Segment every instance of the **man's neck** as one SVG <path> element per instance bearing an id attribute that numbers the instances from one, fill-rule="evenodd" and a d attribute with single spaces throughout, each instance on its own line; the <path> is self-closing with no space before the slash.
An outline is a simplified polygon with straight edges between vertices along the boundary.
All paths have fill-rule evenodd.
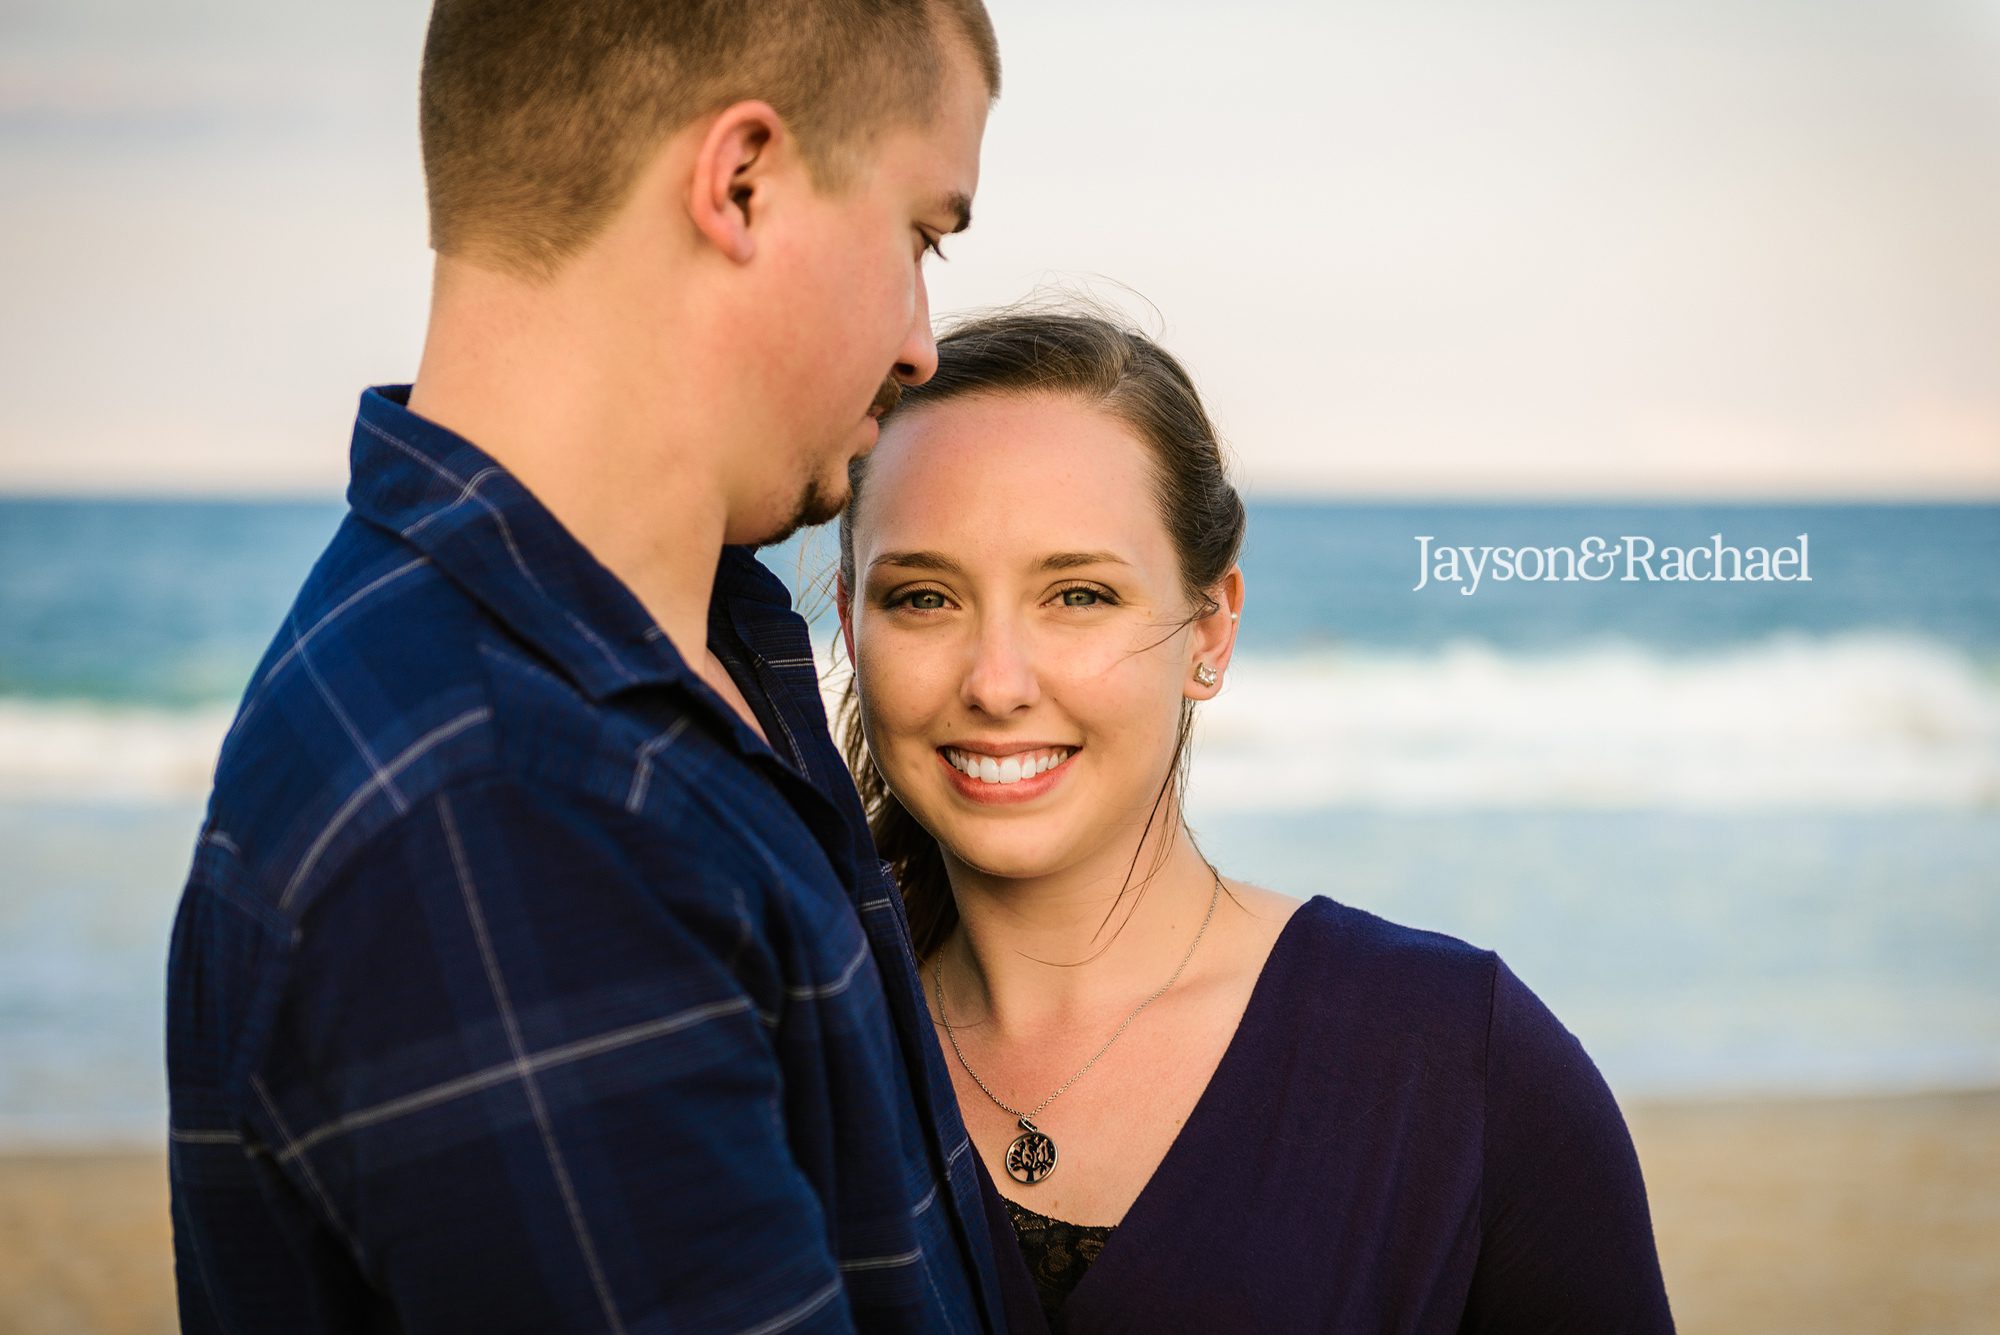
<path id="1" fill-rule="evenodd" d="M 695 413 L 682 422 L 658 420 L 632 405 L 698 401 L 656 388 L 642 396 L 626 393 L 618 372 L 631 353 L 599 330 L 566 317 L 561 295 L 485 283 L 447 293 L 441 284 L 409 408 L 469 440 L 511 472 L 591 554 L 630 590 L 697 672 L 706 663 L 706 619 L 728 516 L 722 486 Z"/>

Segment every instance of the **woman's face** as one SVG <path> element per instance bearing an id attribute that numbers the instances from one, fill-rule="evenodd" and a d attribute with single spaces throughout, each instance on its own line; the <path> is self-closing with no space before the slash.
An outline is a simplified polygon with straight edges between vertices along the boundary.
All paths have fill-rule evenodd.
<path id="1" fill-rule="evenodd" d="M 1229 638 L 1227 611 L 1193 626 L 1176 553 L 1157 509 L 1152 452 L 1117 418 L 1067 397 L 990 394 L 955 399 L 890 418 L 872 458 L 852 527 L 856 583 L 842 609 L 868 743 L 878 766 L 899 799 L 956 860 L 991 875 L 1036 877 L 1102 859 L 1122 872 L 1170 769 L 1183 699 L 1214 694 L 1192 680 L 1197 660 L 1224 667 Z"/>

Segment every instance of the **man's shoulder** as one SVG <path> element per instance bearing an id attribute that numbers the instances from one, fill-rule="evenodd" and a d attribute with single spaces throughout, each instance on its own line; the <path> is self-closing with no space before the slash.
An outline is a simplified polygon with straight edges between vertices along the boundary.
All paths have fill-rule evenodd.
<path id="1" fill-rule="evenodd" d="M 220 753 L 208 817 L 209 839 L 219 836 L 241 861 L 245 892 L 289 916 L 351 851 L 405 811 L 439 791 L 503 771 L 506 762 L 500 737 L 510 714 L 539 703 L 544 709 L 581 708 L 581 698 L 553 670 L 541 669 L 526 700 L 517 683 L 531 657 L 482 606 L 416 548 L 350 515 L 318 561 L 254 674 Z M 516 666 L 506 681 L 496 679 L 496 662 Z"/>

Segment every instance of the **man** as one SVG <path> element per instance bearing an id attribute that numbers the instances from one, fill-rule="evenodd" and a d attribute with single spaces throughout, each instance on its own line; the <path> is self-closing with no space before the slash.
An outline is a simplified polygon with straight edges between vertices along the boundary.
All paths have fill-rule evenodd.
<path id="1" fill-rule="evenodd" d="M 906 925 L 825 728 L 805 626 L 747 548 L 832 516 L 896 389 L 933 371 L 923 252 L 967 223 L 998 54 L 979 0 L 438 1 L 424 56 L 422 124 L 437 269 L 432 317 L 416 384 L 364 393 L 354 436 L 351 509 L 257 672 L 224 750 L 171 946 L 168 1032 L 174 1225 L 182 1320 L 187 1331 L 978 1331 L 1000 1323 L 976 1174 L 913 972 Z"/>

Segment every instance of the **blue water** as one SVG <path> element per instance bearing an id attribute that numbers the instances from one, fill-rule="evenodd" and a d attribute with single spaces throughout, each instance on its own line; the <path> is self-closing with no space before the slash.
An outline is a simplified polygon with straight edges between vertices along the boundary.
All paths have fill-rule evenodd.
<path id="1" fill-rule="evenodd" d="M 1252 504 L 1244 562 L 1252 612 L 1243 626 L 1243 652 L 1280 654 L 1337 644 L 1422 651 L 1467 638 L 1510 650 L 1559 649 L 1600 641 L 1623 641 L 1675 654 L 1752 643 L 1786 631 L 1819 636 L 1860 629 L 1905 633 L 1991 656 L 2000 648 L 2000 505 L 1502 505 L 1261 502 Z M 301 580 L 344 511 L 339 504 L 0 499 L 0 695 L 182 704 L 235 698 Z M 1417 593 L 1417 533 L 1451 545 L 1574 545 L 1588 535 L 1644 534 L 1660 545 L 1702 545 L 1718 530 L 1735 547 L 1792 545 L 1799 532 L 1810 532 L 1811 583 L 1484 582 L 1472 597 L 1434 583 Z M 770 551 L 767 561 L 798 589 L 825 572 L 834 549 L 822 529 Z M 826 598 L 809 594 L 822 629 L 829 623 Z"/>
<path id="2" fill-rule="evenodd" d="M 339 504 L 80 500 L 0 500 L 0 696 L 66 698 L 173 706 L 236 699 L 311 564 L 345 510 Z"/>
<path id="3" fill-rule="evenodd" d="M 1242 645 L 1226 691 L 1205 716 L 1190 811 L 1205 847 L 1226 871 L 1299 895 L 1319 893 L 1498 949 L 1583 1040 L 1622 1096 L 1876 1090 L 2000 1083 L 2000 507 L 1988 505 L 1697 505 L 1253 503 Z M 219 729 L 342 509 L 335 503 L 0 501 L 0 1030 L 0 1139 L 157 1139 L 164 1109 L 159 1061 L 164 944 Z M 1533 546 L 1642 533 L 1658 544 L 1702 545 L 1718 530 L 1731 545 L 1788 545 L 1810 533 L 1811 584 L 1486 583 L 1470 598 L 1437 584 L 1416 592 L 1418 532 L 1443 544 Z M 827 635 L 825 531 L 768 554 Z"/>

